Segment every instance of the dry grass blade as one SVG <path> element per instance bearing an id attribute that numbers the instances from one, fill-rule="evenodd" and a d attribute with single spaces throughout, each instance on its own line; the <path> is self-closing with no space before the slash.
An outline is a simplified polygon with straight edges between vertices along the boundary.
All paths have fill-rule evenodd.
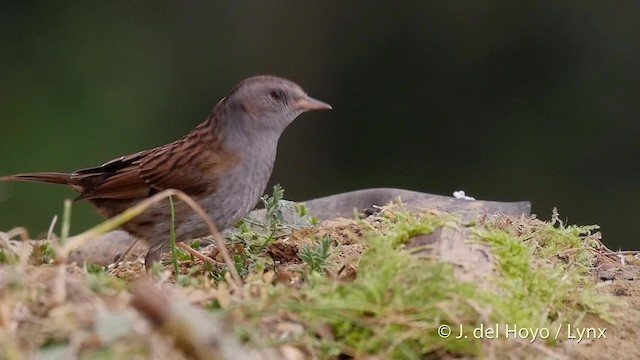
<path id="1" fill-rule="evenodd" d="M 190 197 L 181 191 L 173 189 L 168 189 L 142 201 L 118 215 L 102 223 L 97 225 L 81 234 L 68 239 L 63 248 L 63 257 L 66 258 L 70 251 L 89 239 L 113 230 L 119 227 L 142 213 L 151 206 L 172 196 L 176 196 L 183 201 L 194 210 L 207 226 L 212 237 L 215 239 L 218 250 L 222 256 L 229 271 L 237 287 L 242 287 L 242 280 L 237 270 L 223 239 L 215 225 L 205 211 Z"/>
<path id="2" fill-rule="evenodd" d="M 26 241 L 30 239 L 29 234 L 26 228 L 22 227 L 15 227 L 7 232 L 6 235 L 8 239 L 12 239 L 13 237 L 18 236 L 20 237 L 21 241 Z"/>

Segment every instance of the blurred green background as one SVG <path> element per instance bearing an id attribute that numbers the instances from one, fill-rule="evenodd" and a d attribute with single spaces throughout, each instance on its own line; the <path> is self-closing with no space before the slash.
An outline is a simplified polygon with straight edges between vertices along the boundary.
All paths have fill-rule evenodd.
<path id="1" fill-rule="evenodd" d="M 460 188 L 476 198 L 503 201 L 530 200 L 539 218 L 548 219 L 554 205 L 571 224 L 601 224 L 605 242 L 612 248 L 637 248 L 637 219 L 640 200 L 640 2 L 503 1 L 405 2 L 334 1 L 330 2 L 3 2 L 0 6 L 0 174 L 36 171 L 71 171 L 174 140 L 196 126 L 237 81 L 252 75 L 271 72 L 299 82 L 310 94 L 333 105 L 334 111 L 304 114 L 283 135 L 272 180 L 285 186 L 287 198 L 300 200 L 368 187 L 397 187 L 447 195 Z M 63 199 L 75 196 L 74 191 L 53 186 L 30 184 L 0 184 L 0 231 L 23 225 L 35 234 L 46 230 L 53 215 L 61 213 Z M 100 221 L 88 203 L 75 204 L 71 231 L 77 233 Z"/>

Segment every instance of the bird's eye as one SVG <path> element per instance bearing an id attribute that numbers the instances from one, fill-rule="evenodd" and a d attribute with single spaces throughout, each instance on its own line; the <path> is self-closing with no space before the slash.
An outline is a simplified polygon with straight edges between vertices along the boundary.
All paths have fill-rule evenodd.
<path id="1" fill-rule="evenodd" d="M 280 101 L 284 99 L 285 95 L 283 91 L 277 90 L 273 90 L 271 91 L 270 91 L 269 95 L 273 100 Z"/>

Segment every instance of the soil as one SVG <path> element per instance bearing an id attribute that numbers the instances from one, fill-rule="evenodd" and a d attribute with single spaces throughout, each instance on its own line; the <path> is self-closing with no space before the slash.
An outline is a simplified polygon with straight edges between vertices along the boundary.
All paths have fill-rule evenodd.
<path id="1" fill-rule="evenodd" d="M 17 348 L 30 353 L 37 351 L 45 344 L 55 344 L 57 340 L 75 342 L 76 349 L 100 348 L 111 341 L 109 336 L 116 337 L 113 332 L 130 331 L 130 339 L 118 345 L 126 348 L 144 343 L 154 349 L 151 359 L 181 359 L 185 356 L 167 344 L 166 339 L 151 331 L 149 325 L 139 324 L 139 319 L 131 306 L 133 296 L 127 292 L 115 292 L 107 285 L 101 293 L 101 285 L 95 283 L 91 289 L 86 287 L 87 275 L 82 268 L 74 264 L 59 266 L 37 266 L 21 263 L 19 273 L 6 266 L 0 266 L 0 339 L 0 345 Z M 639 263 L 624 263 L 614 261 L 603 255 L 593 271 L 593 281 L 598 283 L 600 293 L 613 295 L 616 300 L 610 322 L 594 317 L 587 317 L 579 324 L 583 328 L 594 328 L 589 339 L 562 341 L 559 347 L 545 349 L 536 355 L 511 354 L 516 357 L 536 358 L 583 359 L 640 359 L 640 348 L 635 343 L 640 337 L 640 269 Z M 357 260 L 364 249 L 363 245 L 354 240 L 364 235 L 362 228 L 352 219 L 333 219 L 324 221 L 319 228 L 299 230 L 287 238 L 274 242 L 266 251 L 273 261 L 272 267 L 277 270 L 276 281 L 286 282 L 294 286 L 301 281 L 299 271 L 303 265 L 297 255 L 300 248 L 309 243 L 310 234 L 317 239 L 329 236 L 340 250 L 328 271 L 330 276 L 347 281 L 357 275 Z M 438 250 L 431 247 L 430 251 L 448 255 L 446 260 L 458 266 L 462 278 L 477 282 L 495 269 L 486 265 L 490 258 L 484 249 L 476 247 L 469 251 L 452 251 L 448 248 Z M 226 294 L 224 289 L 196 289 L 190 290 L 168 285 L 168 276 L 163 281 L 162 274 L 159 283 L 170 293 L 178 293 L 193 305 L 206 304 L 214 297 L 223 302 Z M 113 275 L 128 282 L 147 277 L 140 257 L 111 270 Z M 127 330 L 109 328 L 105 334 L 95 333 L 88 338 L 78 335 L 88 328 L 108 321 L 104 317 L 110 317 L 131 328 Z M 282 346 L 273 354 L 262 353 L 259 358 L 301 359 L 305 356 L 293 346 Z M 38 242 L 22 242 L 10 240 L 6 233 L 0 233 L 0 245 L 13 247 L 17 253 L 29 253 Z M 277 334 L 298 331 L 299 324 L 274 320 L 272 331 Z M 418 236 L 408 245 L 418 247 L 433 245 L 434 239 L 427 236 Z M 215 247 L 211 246 L 201 252 L 217 258 Z M 485 353 L 487 358 L 501 358 L 500 354 L 494 354 L 489 347 Z M 184 260 L 181 266 L 185 273 L 193 264 Z M 118 358 L 117 346 L 107 357 Z M 455 231 L 445 236 L 465 238 Z M 22 284 L 20 290 L 10 290 L 14 283 Z M 483 267 L 477 268 L 472 262 L 485 263 Z M 169 316 L 161 312 L 155 316 Z M 207 324 L 213 329 L 218 325 Z M 372 222 L 372 228 L 380 225 Z M 260 291 L 259 287 L 250 291 Z"/>

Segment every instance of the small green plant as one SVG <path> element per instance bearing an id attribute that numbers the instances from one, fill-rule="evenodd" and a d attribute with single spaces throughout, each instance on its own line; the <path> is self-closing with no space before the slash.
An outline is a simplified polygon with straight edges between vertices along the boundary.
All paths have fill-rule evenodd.
<path id="1" fill-rule="evenodd" d="M 90 266 L 86 270 L 87 272 L 85 282 L 88 288 L 97 293 L 107 295 L 116 293 L 120 291 L 126 290 L 128 286 L 126 282 L 110 275 L 108 273 L 104 267 Z"/>
<path id="2" fill-rule="evenodd" d="M 284 200 L 284 189 L 278 184 L 273 187 L 273 192 L 271 196 L 266 194 L 260 198 L 265 208 L 265 215 L 263 219 L 257 219 L 246 217 L 239 221 L 236 225 L 236 230 L 231 236 L 231 240 L 234 240 L 246 243 L 256 252 L 262 251 L 277 239 L 281 237 L 289 234 L 295 229 L 303 227 L 313 226 L 318 223 L 317 219 L 309 214 L 308 210 L 304 204 L 298 204 L 292 201 Z M 285 212 L 291 215 L 291 220 L 287 221 Z"/>
<path id="3" fill-rule="evenodd" d="M 196 239 L 190 243 L 191 248 L 196 249 L 196 250 L 203 246 L 200 239 Z"/>
<path id="4" fill-rule="evenodd" d="M 261 201 L 266 209 L 266 214 L 264 224 L 266 228 L 271 230 L 274 232 L 276 231 L 284 225 L 284 216 L 282 210 L 282 203 L 284 195 L 284 189 L 278 184 L 273 187 L 273 193 L 271 197 L 267 194 L 261 197 Z"/>
<path id="5" fill-rule="evenodd" d="M 12 263 L 14 262 L 9 260 L 10 258 L 5 252 L 3 249 L 0 249 L 0 264 L 7 264 Z"/>
<path id="6" fill-rule="evenodd" d="M 181 273 L 179 272 L 178 257 L 176 244 L 175 229 L 175 209 L 174 207 L 173 196 L 168 196 L 170 208 L 171 217 L 170 232 L 170 246 L 172 258 L 172 262 L 174 270 L 174 274 L 177 276 Z"/>
<path id="7" fill-rule="evenodd" d="M 239 273 L 246 275 L 251 267 L 265 262 L 263 252 L 277 239 L 291 234 L 294 229 L 312 226 L 318 223 L 317 219 L 309 214 L 308 210 L 304 204 L 299 204 L 284 199 L 284 189 L 278 184 L 273 187 L 272 195 L 266 194 L 260 198 L 265 208 L 265 216 L 261 219 L 245 217 L 236 224 L 235 228 L 228 236 L 229 242 L 243 245 L 243 251 L 235 255 L 236 267 Z"/>
<path id="8" fill-rule="evenodd" d="M 85 267 L 86 272 L 90 274 L 101 274 L 106 273 L 106 270 L 104 266 L 93 264 L 86 264 Z"/>
<path id="9" fill-rule="evenodd" d="M 45 241 L 40 244 L 35 246 L 31 256 L 35 258 L 35 262 L 38 263 L 49 264 L 54 262 L 55 256 L 55 252 L 53 247 L 50 241 Z"/>
<path id="10" fill-rule="evenodd" d="M 298 253 L 298 257 L 306 263 L 309 268 L 310 272 L 323 272 L 330 263 L 328 260 L 331 254 L 330 250 L 331 240 L 329 237 L 323 237 L 318 244 L 314 246 L 310 244 L 304 246 Z"/>

